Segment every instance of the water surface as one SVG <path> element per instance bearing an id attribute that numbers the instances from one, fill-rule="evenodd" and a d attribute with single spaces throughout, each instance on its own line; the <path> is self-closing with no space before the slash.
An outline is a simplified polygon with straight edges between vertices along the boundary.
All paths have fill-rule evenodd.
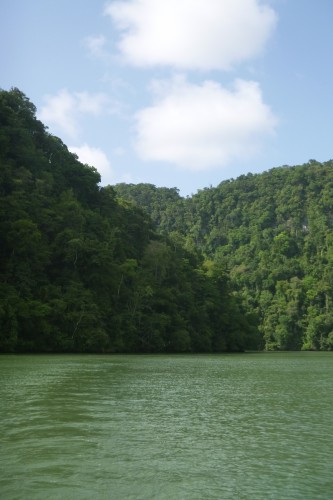
<path id="1" fill-rule="evenodd" d="M 113 499 L 117 500 L 222 499 L 333 499 L 333 353 L 262 353 L 237 355 L 145 356 L 42 355 L 0 357 L 0 430 L 1 444 L 0 467 L 0 499 Z"/>

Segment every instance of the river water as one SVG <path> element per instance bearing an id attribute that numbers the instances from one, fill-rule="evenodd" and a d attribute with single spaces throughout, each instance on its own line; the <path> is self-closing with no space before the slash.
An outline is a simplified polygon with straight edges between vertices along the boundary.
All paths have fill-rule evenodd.
<path id="1" fill-rule="evenodd" d="M 1 442 L 0 465 L 0 499 L 90 499 L 176 500 L 243 499 L 333 499 L 333 353 L 257 353 L 259 354 L 165 356 L 29 355 L 0 357 L 0 432 Z"/>

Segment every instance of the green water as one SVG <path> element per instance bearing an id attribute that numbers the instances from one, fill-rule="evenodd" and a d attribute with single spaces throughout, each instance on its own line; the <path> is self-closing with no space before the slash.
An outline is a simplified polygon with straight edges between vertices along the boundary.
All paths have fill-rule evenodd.
<path id="1" fill-rule="evenodd" d="M 129 499 L 203 499 L 333 499 L 333 353 L 273 353 L 267 354 L 173 356 L 0 356 L 0 434 L 1 440 L 0 469 L 0 499 L 112 499 L 116 500 Z"/>

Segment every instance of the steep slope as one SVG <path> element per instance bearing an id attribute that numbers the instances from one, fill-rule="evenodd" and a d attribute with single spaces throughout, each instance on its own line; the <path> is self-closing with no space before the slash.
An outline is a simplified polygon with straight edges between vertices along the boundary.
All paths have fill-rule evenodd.
<path id="1" fill-rule="evenodd" d="M 248 314 L 230 291 L 228 280 L 212 266 L 203 268 L 201 259 L 170 238 L 158 235 L 153 229 L 151 220 L 141 209 L 122 199 L 117 199 L 112 187 L 99 188 L 100 176 L 94 168 L 81 164 L 60 140 L 48 133 L 35 116 L 36 109 L 26 96 L 16 88 L 8 92 L 0 90 L 0 349 L 4 352 L 44 351 L 49 352 L 205 352 L 243 349 L 255 345 L 258 339 L 255 316 Z"/>

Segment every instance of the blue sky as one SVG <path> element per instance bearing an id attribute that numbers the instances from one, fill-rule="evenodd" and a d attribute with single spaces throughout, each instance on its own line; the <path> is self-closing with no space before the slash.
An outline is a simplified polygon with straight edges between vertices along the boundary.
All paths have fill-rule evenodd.
<path id="1" fill-rule="evenodd" d="M 325 161 L 333 158 L 333 67 L 331 62 L 333 45 L 333 0 L 167 0 L 0 0 L 0 88 L 19 87 L 37 107 L 38 116 L 83 162 L 96 166 L 102 176 L 102 184 L 149 182 L 157 186 L 178 187 L 182 196 L 249 172 L 256 173 L 278 166 L 301 164 L 311 159 Z"/>

